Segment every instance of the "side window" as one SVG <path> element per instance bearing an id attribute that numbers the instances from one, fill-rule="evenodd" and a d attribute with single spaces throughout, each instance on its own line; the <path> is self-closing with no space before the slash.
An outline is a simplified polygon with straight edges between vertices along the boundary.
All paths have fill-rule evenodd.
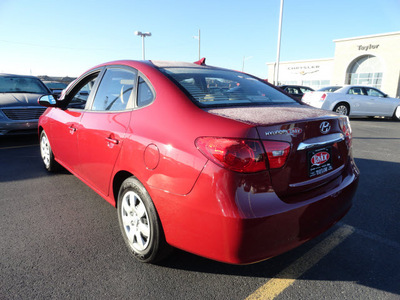
<path id="1" fill-rule="evenodd" d="M 90 76 L 85 80 L 81 83 L 84 85 L 80 87 L 78 86 L 76 91 L 71 94 L 72 100 L 68 103 L 67 108 L 82 109 L 84 109 L 89 96 L 91 91 L 92 90 L 98 75 L 98 72 L 97 74 Z"/>
<path id="2" fill-rule="evenodd" d="M 124 110 L 128 107 L 128 103 L 132 103 L 134 94 L 133 92 L 135 85 L 136 76 L 136 72 L 124 69 L 110 68 L 106 72 L 100 84 L 93 102 L 92 110 L 97 111 L 120 111 Z"/>
<path id="3" fill-rule="evenodd" d="M 301 89 L 300 87 L 301 92 L 304 93 L 312 91 L 311 90 L 307 88 L 302 87 Z"/>
<path id="4" fill-rule="evenodd" d="M 146 81 L 141 77 L 139 77 L 138 86 L 138 92 L 137 105 L 140 107 L 145 106 L 149 104 L 153 101 L 154 97 L 153 91 L 152 90 Z"/>
<path id="5" fill-rule="evenodd" d="M 367 90 L 367 94 L 370 96 L 377 97 L 384 97 L 384 94 L 383 94 L 377 90 L 370 88 L 365 89 Z"/>
<path id="6" fill-rule="evenodd" d="M 365 95 L 365 94 L 362 88 L 358 87 L 354 87 L 350 89 L 348 93 L 350 94 L 359 95 Z"/>

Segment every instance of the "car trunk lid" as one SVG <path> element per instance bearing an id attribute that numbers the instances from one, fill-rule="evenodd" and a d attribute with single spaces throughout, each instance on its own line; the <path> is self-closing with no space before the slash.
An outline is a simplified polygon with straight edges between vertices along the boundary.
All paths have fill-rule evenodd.
<path id="1" fill-rule="evenodd" d="M 290 150 L 284 165 L 278 168 L 269 168 L 272 184 L 275 191 L 280 197 L 287 197 L 314 189 L 335 179 L 342 173 L 349 154 L 349 148 L 343 128 L 343 120 L 335 114 L 329 112 L 301 106 L 295 107 L 265 107 L 219 109 L 210 110 L 209 112 L 234 119 L 254 125 L 266 149 L 269 143 L 278 142 L 284 142 L 290 144 Z"/>

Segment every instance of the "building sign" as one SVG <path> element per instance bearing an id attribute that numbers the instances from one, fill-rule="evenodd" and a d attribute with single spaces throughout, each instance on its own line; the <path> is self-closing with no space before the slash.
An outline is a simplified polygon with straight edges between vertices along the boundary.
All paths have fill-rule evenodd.
<path id="1" fill-rule="evenodd" d="M 370 44 L 368 45 L 359 45 L 355 46 L 357 47 L 359 51 L 367 51 L 373 49 L 377 49 L 379 46 L 379 44 L 375 45 Z"/>
<path id="2" fill-rule="evenodd" d="M 311 73 L 318 72 L 320 67 L 319 65 L 305 65 L 301 66 L 292 66 L 288 67 L 288 69 L 291 73 L 303 75 Z"/>

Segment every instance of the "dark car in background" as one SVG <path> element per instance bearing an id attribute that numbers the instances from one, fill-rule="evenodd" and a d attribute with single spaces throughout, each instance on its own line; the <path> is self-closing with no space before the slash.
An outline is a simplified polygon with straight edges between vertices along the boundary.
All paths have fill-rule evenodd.
<path id="1" fill-rule="evenodd" d="M 61 94 L 62 90 L 63 90 L 69 85 L 67 84 L 62 82 L 52 81 L 43 81 L 44 84 L 50 89 L 54 96 L 55 95 L 58 99 Z"/>
<path id="2" fill-rule="evenodd" d="M 326 86 L 328 87 L 324 87 L 317 90 L 317 91 L 322 92 L 334 92 L 339 89 L 343 87 L 341 86 Z"/>
<path id="3" fill-rule="evenodd" d="M 0 135 L 24 134 L 37 132 L 38 122 L 39 118 L 45 110 L 45 108 L 39 105 L 37 101 L 41 95 L 52 93 L 50 91 L 39 78 L 33 76 L 29 76 L 6 74 L 0 74 Z"/>
<path id="4" fill-rule="evenodd" d="M 283 85 L 278 87 L 295 98 L 299 100 L 303 97 L 304 93 L 312 91 L 314 91 L 312 88 L 304 86 L 294 85 Z"/>

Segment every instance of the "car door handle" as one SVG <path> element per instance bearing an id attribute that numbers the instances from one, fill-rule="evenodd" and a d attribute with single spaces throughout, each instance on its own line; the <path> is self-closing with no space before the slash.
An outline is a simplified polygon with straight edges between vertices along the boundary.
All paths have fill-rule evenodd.
<path id="1" fill-rule="evenodd" d="M 114 139 L 111 137 L 107 137 L 106 140 L 108 143 L 117 144 L 119 144 L 119 140 L 115 139 Z"/>
<path id="2" fill-rule="evenodd" d="M 72 125 L 68 127 L 70 134 L 72 135 L 76 132 L 77 128 L 74 127 L 74 125 Z"/>

